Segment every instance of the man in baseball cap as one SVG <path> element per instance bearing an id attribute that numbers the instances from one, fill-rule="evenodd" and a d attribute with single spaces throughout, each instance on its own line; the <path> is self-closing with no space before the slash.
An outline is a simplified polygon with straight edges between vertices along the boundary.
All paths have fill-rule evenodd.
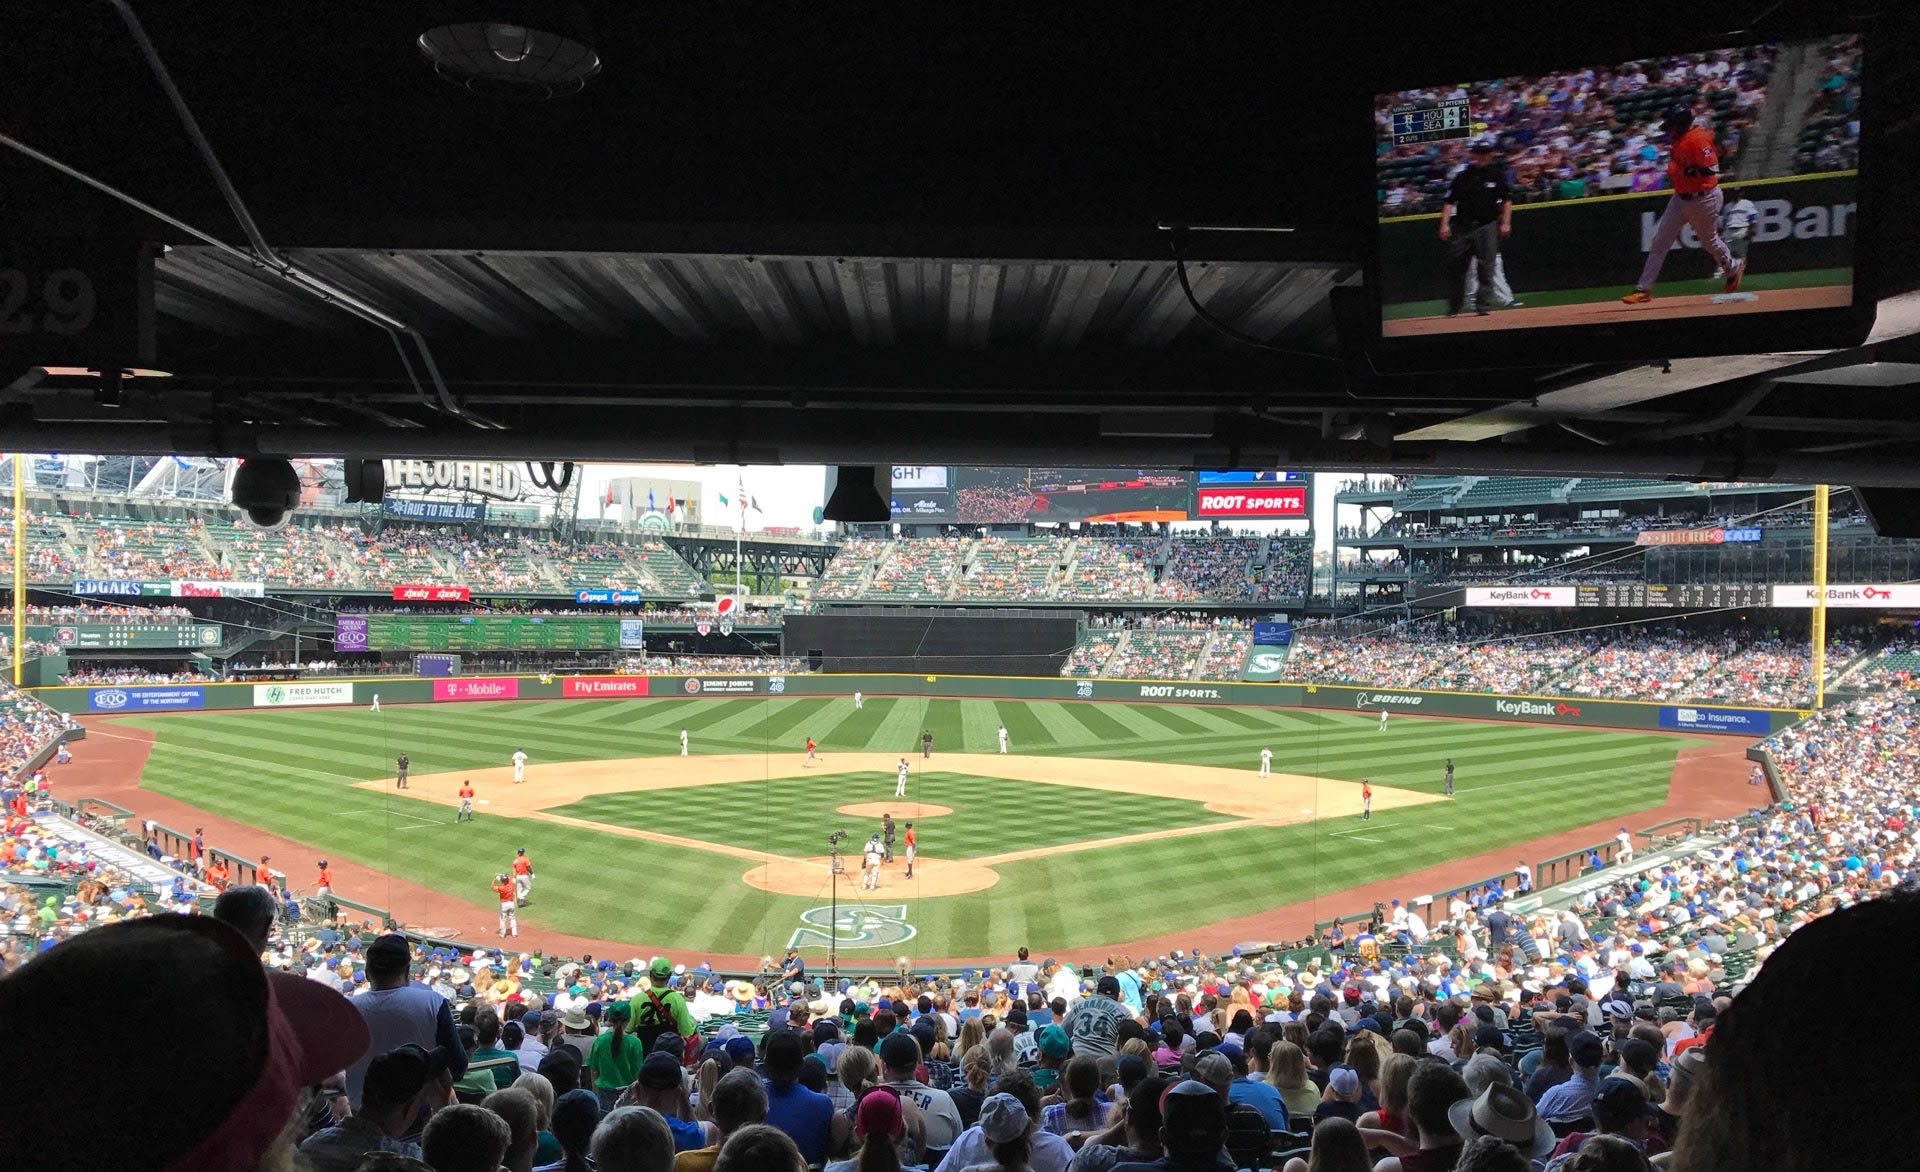
<path id="1" fill-rule="evenodd" d="M 265 970 L 247 942 L 229 926 L 206 917 L 162 915 L 98 927 L 60 943 L 0 982 L 0 1020 L 8 1023 L 8 1044 L 36 1061 L 0 1063 L 0 1128 L 11 1150 L 55 1156 L 62 1167 L 249 1172 L 290 1141 L 287 1128 L 303 1094 L 360 1057 L 370 1042 L 366 1024 L 341 995 L 303 976 Z M 142 1081 L 143 1110 L 117 1112 L 106 1126 L 94 1098 L 73 1091 L 91 1079 L 96 1056 L 123 1048 L 125 1022 L 193 1021 L 196 1076 Z M 104 1003 L 111 1000 L 116 1014 L 48 1013 L 48 1006 Z"/>
<path id="2" fill-rule="evenodd" d="M 410 1044 L 376 1057 L 368 1064 L 363 1081 L 361 1108 L 346 1119 L 311 1136 L 300 1145 L 301 1153 L 315 1172 L 353 1172 L 370 1153 L 389 1152 L 420 1159 L 420 1146 L 403 1140 L 419 1123 L 423 1094 L 431 1082 L 449 1074 L 447 1051 L 437 1048 L 433 1050 Z"/>
<path id="3" fill-rule="evenodd" d="M 1225 1103 L 1219 1094 L 1205 1083 L 1190 1079 L 1176 1082 L 1164 1091 L 1160 1100 L 1161 1117 L 1160 1138 L 1166 1156 L 1160 1161 L 1122 1163 L 1115 1167 L 1114 1172 L 1143 1172 L 1167 1169 L 1211 1172 L 1223 1165 L 1222 1152 L 1226 1135 Z"/>

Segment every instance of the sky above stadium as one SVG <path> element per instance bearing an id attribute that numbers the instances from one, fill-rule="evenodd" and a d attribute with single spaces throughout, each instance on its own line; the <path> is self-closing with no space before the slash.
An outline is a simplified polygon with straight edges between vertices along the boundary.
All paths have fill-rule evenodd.
<path id="1" fill-rule="evenodd" d="M 648 477 L 697 481 L 702 487 L 702 515 L 709 524 L 731 524 L 738 507 L 721 504 L 721 495 L 737 503 L 736 486 L 744 486 L 745 494 L 759 503 L 761 512 L 746 514 L 747 530 L 775 527 L 813 528 L 813 510 L 825 502 L 826 469 L 817 465 L 772 466 L 616 464 L 592 464 L 584 467 L 584 485 L 581 495 L 581 516 L 594 518 L 609 481 L 624 477 Z M 1333 531 L 1334 495 L 1343 474 L 1315 474 L 1313 508 L 1317 548 L 1330 548 Z M 1284 528 L 1280 524 L 1238 520 L 1232 525 L 1257 530 Z"/>

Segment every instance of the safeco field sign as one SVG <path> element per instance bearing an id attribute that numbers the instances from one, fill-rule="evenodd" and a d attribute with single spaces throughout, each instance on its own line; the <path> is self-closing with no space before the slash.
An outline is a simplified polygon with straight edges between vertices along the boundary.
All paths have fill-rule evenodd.
<path id="1" fill-rule="evenodd" d="M 334 682 L 312 683 L 290 682 L 286 683 L 259 684 L 253 685 L 253 705 L 257 707 L 344 705 L 353 702 L 353 686 L 351 682 Z"/>

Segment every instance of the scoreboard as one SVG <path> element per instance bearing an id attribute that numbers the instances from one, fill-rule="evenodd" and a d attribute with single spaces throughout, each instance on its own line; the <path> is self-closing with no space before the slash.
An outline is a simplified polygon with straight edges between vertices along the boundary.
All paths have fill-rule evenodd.
<path id="1" fill-rule="evenodd" d="M 377 651 L 601 650 L 639 649 L 642 645 L 642 619 L 589 616 L 457 615 L 371 615 L 365 616 L 366 649 Z"/>
<path id="2" fill-rule="evenodd" d="M 1672 584 L 1624 583 L 1577 587 L 1576 604 L 1580 606 L 1632 608 L 1669 608 L 1695 610 L 1729 608 L 1733 609 L 1764 608 L 1773 606 L 1771 586 L 1706 583 Z"/>
<path id="3" fill-rule="evenodd" d="M 1467 138 L 1470 134 L 1472 121 L 1467 100 L 1462 99 L 1414 108 L 1395 109 L 1391 113 L 1391 142 L 1396 146 L 1417 144 L 1436 141 Z"/>

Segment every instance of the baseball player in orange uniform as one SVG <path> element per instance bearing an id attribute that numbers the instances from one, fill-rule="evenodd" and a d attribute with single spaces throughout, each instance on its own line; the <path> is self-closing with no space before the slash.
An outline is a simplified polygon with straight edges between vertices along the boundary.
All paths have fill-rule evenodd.
<path id="1" fill-rule="evenodd" d="M 912 821 L 905 822 L 904 842 L 906 867 L 905 878 L 912 878 L 916 851 L 916 835 Z"/>
<path id="2" fill-rule="evenodd" d="M 1361 816 L 1363 820 L 1370 820 L 1371 814 L 1372 793 L 1370 782 L 1363 780 L 1362 787 L 1363 810 Z"/>
<path id="3" fill-rule="evenodd" d="M 809 736 L 805 741 L 805 757 L 803 761 L 803 765 L 810 765 L 817 759 L 816 752 L 816 742 Z"/>
<path id="4" fill-rule="evenodd" d="M 470 781 L 464 780 L 458 792 L 460 802 L 458 811 L 456 815 L 456 821 L 471 821 L 473 817 L 472 812 L 472 803 L 474 795 L 474 791 Z"/>
<path id="5" fill-rule="evenodd" d="M 1650 290 L 1658 278 L 1667 255 L 1685 227 L 1692 227 L 1703 249 L 1711 255 L 1724 274 L 1723 293 L 1738 291 L 1745 268 L 1745 259 L 1737 258 L 1719 233 L 1723 196 L 1719 186 L 1719 161 L 1712 131 L 1694 124 L 1692 106 L 1683 102 L 1667 106 L 1661 125 L 1672 142 L 1666 170 L 1674 192 L 1656 225 L 1644 267 L 1634 290 L 1621 299 L 1628 304 L 1640 304 L 1652 301 Z"/>
<path id="6" fill-rule="evenodd" d="M 500 937 L 517 936 L 517 919 L 514 887 L 507 874 L 498 874 L 492 888 L 499 901 L 499 933 Z"/>
<path id="7" fill-rule="evenodd" d="M 534 875 L 525 848 L 519 848 L 511 866 L 516 902 L 525 902 L 529 900 Z"/>

